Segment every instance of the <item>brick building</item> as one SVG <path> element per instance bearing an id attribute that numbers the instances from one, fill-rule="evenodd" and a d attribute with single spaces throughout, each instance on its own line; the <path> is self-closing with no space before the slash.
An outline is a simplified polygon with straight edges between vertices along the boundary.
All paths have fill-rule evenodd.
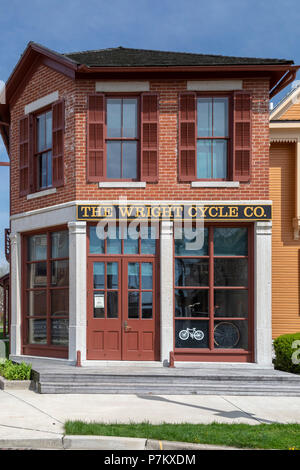
<path id="1" fill-rule="evenodd" d="M 83 365 L 100 361 L 159 361 L 167 365 L 171 352 L 176 361 L 252 362 L 264 366 L 271 366 L 271 247 L 272 211 L 269 193 L 269 96 L 275 94 L 294 78 L 297 68 L 288 60 L 229 57 L 120 48 L 61 54 L 30 42 L 7 83 L 7 103 L 0 107 L 0 131 L 10 157 L 11 181 L 11 357 L 38 356 L 76 361 L 79 352 Z M 193 245 L 192 230 L 196 236 Z"/>

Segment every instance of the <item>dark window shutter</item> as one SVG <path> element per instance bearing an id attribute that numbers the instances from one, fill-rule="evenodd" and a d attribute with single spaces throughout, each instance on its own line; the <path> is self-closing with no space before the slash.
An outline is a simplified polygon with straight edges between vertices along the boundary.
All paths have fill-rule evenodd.
<path id="1" fill-rule="evenodd" d="M 142 102 L 141 103 L 141 180 L 148 182 L 158 182 L 159 166 L 159 116 L 158 95 L 154 93 L 144 93 L 141 98 Z"/>
<path id="2" fill-rule="evenodd" d="M 180 181 L 193 181 L 196 177 L 196 135 L 197 130 L 196 99 L 196 93 L 181 93 L 179 96 L 179 177 Z"/>
<path id="3" fill-rule="evenodd" d="M 56 101 L 52 106 L 52 154 L 53 186 L 60 186 L 64 184 L 64 126 L 64 100 Z"/>
<path id="4" fill-rule="evenodd" d="M 25 195 L 29 193 L 30 177 L 29 173 L 30 169 L 30 136 L 29 117 L 28 115 L 20 119 L 19 126 L 19 164 L 20 186 L 20 194 L 21 196 Z"/>
<path id="5" fill-rule="evenodd" d="M 251 94 L 244 91 L 234 92 L 233 121 L 233 179 L 237 181 L 249 181 L 250 177 L 251 157 L 251 125 L 252 101 Z"/>
<path id="6" fill-rule="evenodd" d="M 105 99 L 103 94 L 88 95 L 87 129 L 87 180 L 90 182 L 96 182 L 105 178 L 105 148 L 104 133 L 105 111 Z"/>

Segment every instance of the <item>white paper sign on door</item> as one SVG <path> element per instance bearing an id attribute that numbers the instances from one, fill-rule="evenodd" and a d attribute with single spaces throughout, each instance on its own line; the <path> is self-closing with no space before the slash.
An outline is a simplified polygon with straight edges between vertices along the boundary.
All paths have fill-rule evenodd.
<path id="1" fill-rule="evenodd" d="M 94 307 L 95 309 L 104 308 L 104 294 L 94 294 Z"/>

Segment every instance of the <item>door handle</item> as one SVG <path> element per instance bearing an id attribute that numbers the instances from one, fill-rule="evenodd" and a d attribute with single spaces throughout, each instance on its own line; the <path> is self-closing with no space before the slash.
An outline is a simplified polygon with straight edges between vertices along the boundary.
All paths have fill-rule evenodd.
<path id="1" fill-rule="evenodd" d="M 132 329 L 132 328 L 130 325 L 129 327 L 127 321 L 124 321 L 124 328 L 125 332 L 133 330 Z"/>

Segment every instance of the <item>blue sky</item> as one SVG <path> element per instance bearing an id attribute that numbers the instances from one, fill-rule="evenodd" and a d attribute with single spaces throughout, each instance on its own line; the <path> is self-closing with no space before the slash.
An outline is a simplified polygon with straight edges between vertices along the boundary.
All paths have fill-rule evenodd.
<path id="1" fill-rule="evenodd" d="M 60 52 L 64 52 L 122 46 L 127 47 L 244 56 L 285 58 L 294 60 L 296 64 L 300 64 L 300 40 L 299 36 L 300 6 L 298 0 L 275 0 L 271 1 L 251 0 L 146 0 L 9 0 L 0 0 L 0 28 L 2 40 L 0 44 L 0 80 L 6 80 L 29 41 L 35 41 Z M 8 216 L 9 199 L 8 194 L 8 169 L 0 166 L 0 265 L 3 260 L 3 229 L 9 225 Z M 0 160 L 8 160 L 2 142 L 0 142 Z"/>

